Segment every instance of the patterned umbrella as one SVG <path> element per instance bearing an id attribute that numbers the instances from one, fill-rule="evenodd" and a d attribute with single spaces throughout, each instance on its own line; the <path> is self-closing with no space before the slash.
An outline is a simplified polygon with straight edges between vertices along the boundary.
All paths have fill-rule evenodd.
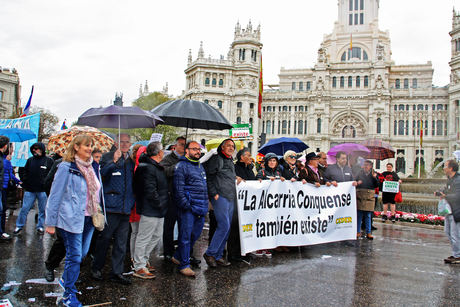
<path id="1" fill-rule="evenodd" d="M 379 139 L 369 139 L 362 142 L 362 145 L 366 146 L 370 151 L 370 153 L 366 154 L 365 157 L 369 159 L 384 160 L 384 159 L 393 158 L 395 157 L 395 150 L 390 144 Z"/>
<path id="2" fill-rule="evenodd" d="M 56 153 L 62 156 L 64 155 L 68 146 L 73 138 L 78 135 L 83 134 L 90 135 L 93 139 L 95 144 L 94 147 L 99 148 L 103 152 L 108 152 L 114 144 L 114 140 L 99 130 L 95 128 L 86 126 L 74 126 L 69 129 L 59 131 L 51 136 L 48 143 L 48 150 Z"/>

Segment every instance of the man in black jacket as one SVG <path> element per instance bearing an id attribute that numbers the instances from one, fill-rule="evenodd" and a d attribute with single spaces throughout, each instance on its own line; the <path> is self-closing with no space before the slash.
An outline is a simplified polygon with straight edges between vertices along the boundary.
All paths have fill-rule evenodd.
<path id="1" fill-rule="evenodd" d="M 33 156 L 28 159 L 24 167 L 19 169 L 19 174 L 24 190 L 23 205 L 19 213 L 16 223 L 16 227 L 13 233 L 17 235 L 21 232 L 26 222 L 27 216 L 30 210 L 33 206 L 36 199 L 38 200 L 39 218 L 38 216 L 37 231 L 40 235 L 44 233 L 45 208 L 47 200 L 45 185 L 45 179 L 53 164 L 53 160 L 45 155 L 45 145 L 39 142 L 34 144 L 29 148 Z"/>
<path id="2" fill-rule="evenodd" d="M 336 164 L 330 165 L 327 168 L 324 174 L 324 179 L 325 177 L 326 182 L 330 182 L 332 185 L 337 186 L 337 183 L 349 181 L 353 181 L 354 180 L 351 168 L 347 164 L 347 153 L 339 151 L 336 155 Z M 358 184 L 354 181 L 353 184 L 355 186 Z"/>
<path id="3" fill-rule="evenodd" d="M 135 244 L 134 265 L 134 276 L 145 279 L 151 279 L 156 277 L 151 272 L 153 268 L 147 268 L 147 264 L 151 253 L 161 240 L 163 231 L 164 216 L 166 215 L 168 202 L 168 186 L 164 168 L 158 163 L 162 160 L 164 153 L 160 142 L 152 142 L 147 146 L 146 153 L 139 158 L 140 163 L 135 173 L 133 183 L 134 191 L 136 202 L 136 211 L 141 216 L 139 224 L 139 229 Z"/>
<path id="4" fill-rule="evenodd" d="M 166 215 L 164 219 L 163 236 L 163 240 L 164 256 L 166 261 L 171 261 L 174 253 L 174 227 L 177 220 L 177 208 L 173 193 L 173 185 L 174 171 L 180 157 L 184 155 L 185 149 L 185 143 L 186 141 L 184 137 L 181 136 L 176 139 L 175 149 L 171 153 L 164 157 L 160 164 L 160 165 L 164 167 L 164 171 L 168 180 L 169 199 L 168 206 L 168 210 Z"/>
<path id="5" fill-rule="evenodd" d="M 236 200 L 236 179 L 235 168 L 232 156 L 235 150 L 235 142 L 231 139 L 226 139 L 221 143 L 217 149 L 217 154 L 212 156 L 205 164 L 205 168 L 207 177 L 208 192 L 217 222 L 217 228 L 207 249 L 203 256 L 208 265 L 214 268 L 218 265 L 225 266 L 231 265 L 227 260 L 223 258 L 223 252 L 230 232 L 230 228 L 234 207 L 234 203 Z"/>
<path id="6" fill-rule="evenodd" d="M 460 176 L 458 173 L 459 167 L 457 162 L 453 160 L 447 160 L 444 165 L 444 172 L 448 179 L 446 188 L 440 196 L 446 200 L 450 206 L 452 214 L 447 215 L 445 218 L 445 231 L 451 243 L 453 255 L 443 260 L 445 263 L 454 264 L 460 264 Z"/>

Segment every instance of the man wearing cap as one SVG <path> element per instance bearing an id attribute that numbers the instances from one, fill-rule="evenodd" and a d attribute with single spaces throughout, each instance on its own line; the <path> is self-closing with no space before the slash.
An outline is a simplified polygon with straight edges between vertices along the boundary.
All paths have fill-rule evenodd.
<path id="1" fill-rule="evenodd" d="M 315 185 L 316 187 L 320 187 L 321 185 L 325 185 L 330 186 L 331 184 L 330 182 L 326 182 L 322 174 L 319 169 L 319 156 L 318 156 L 313 152 L 312 152 L 306 155 L 306 167 L 300 172 L 299 179 Z"/>

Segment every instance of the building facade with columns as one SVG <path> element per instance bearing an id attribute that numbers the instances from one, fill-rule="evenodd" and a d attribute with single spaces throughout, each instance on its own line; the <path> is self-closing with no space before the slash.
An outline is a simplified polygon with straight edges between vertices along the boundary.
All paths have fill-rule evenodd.
<path id="1" fill-rule="evenodd" d="M 379 0 L 338 0 L 338 17 L 332 33 L 325 36 L 318 51 L 317 60 L 311 68 L 280 69 L 279 84 L 264 86 L 262 117 L 256 124 L 257 128 L 255 136 L 265 132 L 267 140 L 284 136 L 297 137 L 306 142 L 312 151 L 326 151 L 336 144 L 348 142 L 358 143 L 369 138 L 377 138 L 390 143 L 397 151 L 395 159 L 390 159 L 396 166 L 397 171 L 407 176 L 416 173 L 417 158 L 421 158 L 422 168 L 429 172 L 437 162 L 451 156 L 453 151 L 460 148 L 459 136 L 460 64 L 460 16 L 454 12 L 452 31 L 452 58 L 450 64 L 452 71 L 450 84 L 443 87 L 432 86 L 433 68 L 431 62 L 420 64 L 396 65 L 391 58 L 391 46 L 389 32 L 379 30 L 378 18 Z M 187 80 L 185 96 L 219 105 L 219 100 L 225 103 L 224 115 L 235 124 L 240 113 L 242 122 L 249 120 L 251 103 L 257 108 L 257 86 L 251 89 L 250 82 L 258 83 L 258 58 L 260 51 L 260 32 L 258 28 L 257 43 L 240 45 L 232 43 L 227 60 L 221 59 L 222 65 L 216 65 L 220 60 L 206 59 L 201 55 L 201 61 L 206 61 L 209 66 L 193 64 L 199 62 L 200 57 L 194 62 L 190 62 L 186 70 Z M 256 60 L 244 76 L 237 76 L 241 48 L 258 51 Z M 230 76 L 229 85 L 233 91 L 226 91 L 227 96 L 212 91 L 214 85 L 206 79 L 208 75 L 211 80 L 221 75 Z M 423 144 L 419 153 L 420 128 L 423 132 Z M 242 32 L 237 24 L 235 32 L 235 42 Z M 200 77 L 195 80 L 191 71 L 201 71 Z M 239 101 L 244 101 L 247 105 L 238 112 Z M 377 162 L 377 169 L 384 170 L 386 166 Z M 254 114 L 253 121 L 258 117 Z M 242 92 L 246 94 L 234 95 Z"/>
<path id="2" fill-rule="evenodd" d="M 4 68 L 0 67 L 0 118 L 9 118 L 17 114 L 19 109 L 20 97 L 20 82 L 17 70 L 13 68 L 13 69 Z"/>

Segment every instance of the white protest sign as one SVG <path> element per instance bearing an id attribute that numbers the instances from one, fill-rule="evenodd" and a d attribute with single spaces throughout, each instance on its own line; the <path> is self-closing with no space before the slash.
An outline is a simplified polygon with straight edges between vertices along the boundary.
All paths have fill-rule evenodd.
<path id="1" fill-rule="evenodd" d="M 277 180 L 273 181 L 266 180 L 261 182 L 255 181 L 241 182 L 237 187 L 238 210 L 241 251 L 242 255 L 257 250 L 274 248 L 278 246 L 300 246 L 356 239 L 357 230 L 356 213 L 356 191 L 351 182 L 338 183 L 338 187 L 330 187 L 322 186 L 318 188 L 310 184 L 303 184 L 299 182 L 282 181 Z"/>
<path id="2" fill-rule="evenodd" d="M 156 142 L 161 142 L 162 140 L 162 138 L 163 134 L 159 133 L 152 133 L 151 137 L 149 141 L 149 143 Z"/>
<path id="3" fill-rule="evenodd" d="M 398 193 L 399 191 L 399 182 L 395 181 L 384 181 L 382 191 L 385 192 Z"/>

